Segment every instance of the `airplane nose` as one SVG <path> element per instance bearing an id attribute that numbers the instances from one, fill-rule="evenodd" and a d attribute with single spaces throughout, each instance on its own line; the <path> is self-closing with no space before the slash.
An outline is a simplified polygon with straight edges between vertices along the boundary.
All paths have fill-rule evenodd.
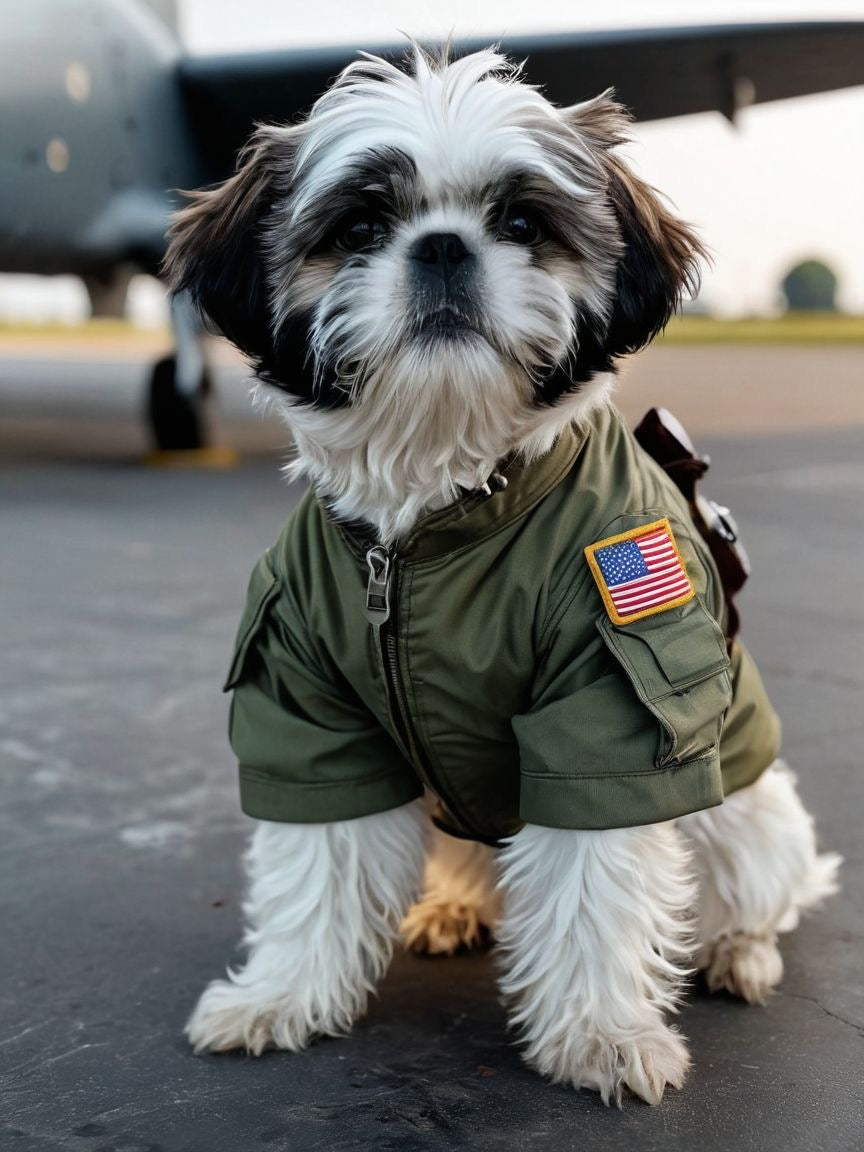
<path id="1" fill-rule="evenodd" d="M 410 258 L 422 266 L 425 272 L 447 279 L 461 265 L 473 262 L 474 258 L 459 235 L 455 233 L 427 233 L 416 240 L 410 248 Z"/>

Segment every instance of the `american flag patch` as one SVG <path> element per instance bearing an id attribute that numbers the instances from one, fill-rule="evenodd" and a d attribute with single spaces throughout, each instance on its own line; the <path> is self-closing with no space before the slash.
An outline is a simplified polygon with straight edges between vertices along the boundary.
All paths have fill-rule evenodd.
<path id="1" fill-rule="evenodd" d="M 585 554 L 610 618 L 614 624 L 626 624 L 685 603 L 696 595 L 672 532 L 668 519 L 664 519 L 600 541 L 585 549 Z"/>

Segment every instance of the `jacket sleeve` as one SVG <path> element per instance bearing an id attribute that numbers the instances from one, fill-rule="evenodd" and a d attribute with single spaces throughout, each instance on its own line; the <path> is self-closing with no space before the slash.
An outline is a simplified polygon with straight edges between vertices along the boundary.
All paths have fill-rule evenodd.
<path id="1" fill-rule="evenodd" d="M 244 812 L 259 819 L 290 822 L 326 822 L 350 819 L 402 805 L 422 794 L 422 788 L 393 741 L 334 668 L 324 668 L 306 631 L 296 604 L 265 553 L 253 572 L 224 690 L 233 692 L 229 725 L 231 744 L 239 762 L 241 801 Z"/>
<path id="2" fill-rule="evenodd" d="M 520 750 L 520 816 L 527 822 L 549 826 L 594 829 L 656 823 L 720 803 L 724 797 L 720 764 L 720 735 L 733 690 L 723 631 L 708 606 L 721 610 L 716 573 L 685 525 L 674 524 L 676 539 L 697 596 L 687 602 L 621 626 L 612 622 L 589 572 L 578 569 L 569 594 L 552 615 L 530 708 L 512 721 Z M 610 535 L 646 524 L 655 513 L 619 519 L 603 532 Z"/>

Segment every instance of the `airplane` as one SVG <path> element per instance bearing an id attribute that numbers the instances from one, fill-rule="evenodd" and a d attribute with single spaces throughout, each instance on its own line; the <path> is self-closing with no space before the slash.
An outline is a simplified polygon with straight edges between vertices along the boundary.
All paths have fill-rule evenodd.
<path id="1" fill-rule="evenodd" d="M 95 315 L 122 314 L 126 286 L 133 270 L 159 275 L 168 218 L 181 189 L 219 181 L 231 174 L 237 153 L 257 121 L 289 121 L 307 109 L 360 47 L 382 55 L 403 55 L 405 44 L 370 44 L 207 56 L 187 55 L 177 33 L 175 0 L 32 0 L 7 7 L 0 36 L 0 104 L 3 108 L 0 159 L 0 271 L 82 276 Z M 640 121 L 717 110 L 732 121 L 744 105 L 864 84 L 864 20 L 649 28 L 504 37 L 499 44 L 509 56 L 526 60 L 526 75 L 558 103 L 572 103 L 612 87 Z M 206 441 L 205 400 L 209 385 L 200 324 L 187 300 L 180 299 L 171 307 L 176 353 L 154 365 L 148 391 L 149 423 L 157 447 L 168 451 L 200 448 Z M 456 41 L 459 52 L 487 46 L 492 38 Z"/>

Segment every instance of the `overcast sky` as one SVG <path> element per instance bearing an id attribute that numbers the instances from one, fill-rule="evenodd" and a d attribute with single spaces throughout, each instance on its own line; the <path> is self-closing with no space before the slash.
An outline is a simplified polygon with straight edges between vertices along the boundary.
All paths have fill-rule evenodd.
<path id="1" fill-rule="evenodd" d="M 291 44 L 331 42 L 350 43 L 393 38 L 399 28 L 414 36 L 439 36 L 453 30 L 457 35 L 490 34 L 493 38 L 517 31 L 567 29 L 792 19 L 864 19 L 864 4 L 859 0 L 310 0 L 178 0 L 182 32 L 191 49 L 203 52 L 283 47 Z"/>
<path id="2" fill-rule="evenodd" d="M 703 299 L 708 306 L 727 315 L 767 311 L 776 305 L 777 283 L 792 262 L 812 256 L 827 260 L 841 277 L 841 305 L 864 313 L 864 87 L 756 107 L 743 111 L 735 129 L 716 113 L 636 126 L 630 154 L 639 171 L 672 198 L 682 215 L 696 223 L 714 254 L 715 266 L 704 278 Z M 397 39 L 400 30 L 416 36 L 489 35 L 490 41 L 512 32 L 759 20 L 864 18 L 864 0 L 721 0 L 401 0 L 186 0 L 179 0 L 181 32 L 189 50 L 196 52 L 250 51 L 335 41 L 353 45 Z M 0 283 L 0 311 L 11 298 Z M 13 298 L 24 300 L 19 287 Z"/>

